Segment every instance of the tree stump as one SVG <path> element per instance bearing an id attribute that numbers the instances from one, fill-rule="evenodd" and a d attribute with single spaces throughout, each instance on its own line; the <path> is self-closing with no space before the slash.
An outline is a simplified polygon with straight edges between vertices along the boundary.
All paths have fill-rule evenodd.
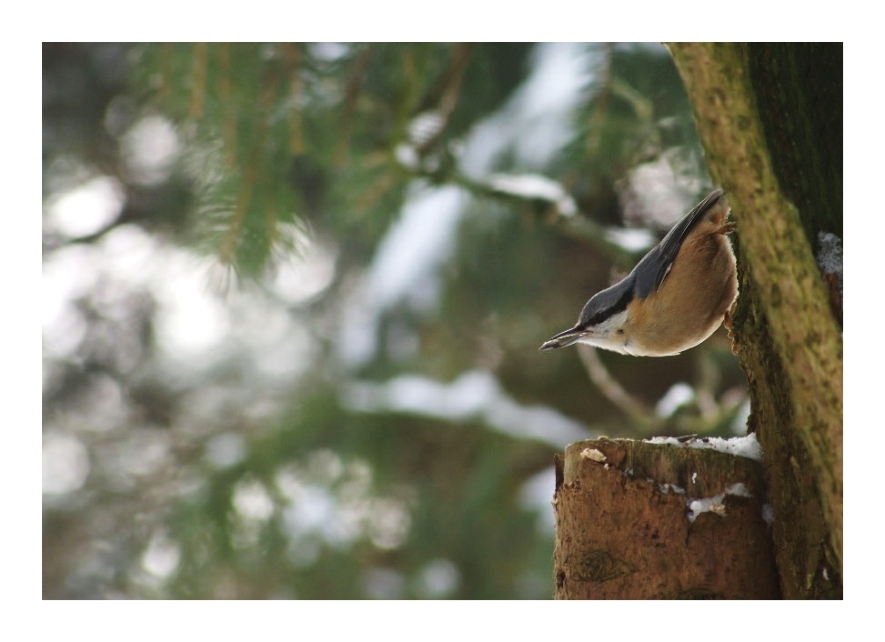
<path id="1" fill-rule="evenodd" d="M 781 597 L 779 584 L 761 463 L 753 459 L 708 448 L 706 439 L 683 445 L 672 438 L 663 443 L 600 439 L 572 443 L 556 462 L 554 578 L 556 599 L 772 599 Z"/>

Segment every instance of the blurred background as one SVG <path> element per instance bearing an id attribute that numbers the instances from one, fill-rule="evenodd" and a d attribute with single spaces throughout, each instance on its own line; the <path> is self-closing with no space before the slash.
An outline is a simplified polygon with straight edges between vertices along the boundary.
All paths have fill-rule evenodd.
<path id="1" fill-rule="evenodd" d="M 743 435 L 748 411 L 746 382 L 722 329 L 700 347 L 675 357 L 644 360 L 580 347 L 539 353 L 540 343 L 573 324 L 588 297 L 624 275 L 712 187 L 680 79 L 665 48 L 647 44 L 43 44 L 43 598 L 114 598 L 545 599 L 552 596 L 554 454 L 579 438 L 694 434 Z"/>

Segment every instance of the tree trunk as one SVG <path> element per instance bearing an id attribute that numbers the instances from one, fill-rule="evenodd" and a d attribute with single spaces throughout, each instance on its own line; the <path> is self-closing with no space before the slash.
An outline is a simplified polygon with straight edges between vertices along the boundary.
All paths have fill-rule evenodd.
<path id="1" fill-rule="evenodd" d="M 840 597 L 842 560 L 842 415 L 841 250 L 839 274 L 822 274 L 814 258 L 821 232 L 842 237 L 842 44 L 680 44 L 669 46 L 692 103 L 711 175 L 726 190 L 737 226 L 740 296 L 734 322 L 740 351 L 739 358 L 749 380 L 752 412 L 748 428 L 757 434 L 765 455 L 766 479 L 773 508 L 778 567 L 785 598 Z"/>

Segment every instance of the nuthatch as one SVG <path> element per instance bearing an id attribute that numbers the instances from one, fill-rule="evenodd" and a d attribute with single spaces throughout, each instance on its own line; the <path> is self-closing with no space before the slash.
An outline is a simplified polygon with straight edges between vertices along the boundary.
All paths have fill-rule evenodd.
<path id="1" fill-rule="evenodd" d="M 666 356 L 678 354 L 703 342 L 719 327 L 737 296 L 736 262 L 727 236 L 735 227 L 726 221 L 729 208 L 721 190 L 716 190 L 704 199 L 673 227 L 660 243 L 647 253 L 626 278 L 593 296 L 585 305 L 575 326 L 556 335 L 542 345 L 541 350 L 565 347 L 578 342 L 632 356 Z"/>

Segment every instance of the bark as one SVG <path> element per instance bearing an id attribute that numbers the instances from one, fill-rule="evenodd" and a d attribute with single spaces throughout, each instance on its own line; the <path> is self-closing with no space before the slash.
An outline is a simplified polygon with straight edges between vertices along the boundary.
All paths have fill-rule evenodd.
<path id="1" fill-rule="evenodd" d="M 670 48 L 692 103 L 711 176 L 727 193 L 738 228 L 737 241 L 740 293 L 733 323 L 738 336 L 739 358 L 749 380 L 752 411 L 748 429 L 756 433 L 765 453 L 765 476 L 773 512 L 778 571 L 785 598 L 842 597 L 842 375 L 841 294 L 833 275 L 822 276 L 814 258 L 818 232 L 842 233 L 841 119 L 842 45 L 670 44 Z"/>
<path id="2" fill-rule="evenodd" d="M 771 533 L 765 518 L 765 489 L 761 464 L 753 460 L 711 450 L 635 441 L 603 439 L 573 443 L 566 450 L 564 462 L 559 459 L 554 504 L 557 532 L 554 554 L 555 599 L 770 599 L 780 597 Z M 704 498 L 709 511 L 691 514 L 692 501 Z"/>

